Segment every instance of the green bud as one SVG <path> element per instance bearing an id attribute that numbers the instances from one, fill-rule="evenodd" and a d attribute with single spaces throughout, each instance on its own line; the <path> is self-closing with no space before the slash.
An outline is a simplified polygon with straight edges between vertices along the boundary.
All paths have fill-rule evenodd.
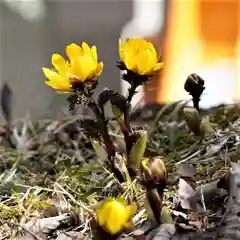
<path id="1" fill-rule="evenodd" d="M 201 135 L 201 118 L 198 112 L 195 108 L 184 108 L 183 111 L 183 116 L 188 127 L 195 135 Z"/>
<path id="2" fill-rule="evenodd" d="M 151 185 L 163 185 L 163 187 L 165 186 L 167 179 L 167 171 L 165 165 L 163 161 L 160 157 L 154 157 L 150 158 L 144 158 L 141 163 L 141 171 L 144 179 L 143 179 L 146 184 L 147 184 L 147 189 L 149 184 L 151 188 Z"/>
<path id="3" fill-rule="evenodd" d="M 136 138 L 137 140 L 133 143 L 128 155 L 128 161 L 127 163 L 128 167 L 132 168 L 133 169 L 139 169 L 140 167 L 141 162 L 145 152 L 147 141 L 147 132 L 144 130 L 139 130 L 141 131 L 137 131 L 133 134 L 136 134 L 137 138 Z"/>
<path id="4" fill-rule="evenodd" d="M 202 119 L 200 128 L 202 135 L 209 134 L 213 134 L 214 132 L 214 130 L 211 123 L 210 124 L 209 116 L 205 116 L 207 117 L 203 117 Z"/>

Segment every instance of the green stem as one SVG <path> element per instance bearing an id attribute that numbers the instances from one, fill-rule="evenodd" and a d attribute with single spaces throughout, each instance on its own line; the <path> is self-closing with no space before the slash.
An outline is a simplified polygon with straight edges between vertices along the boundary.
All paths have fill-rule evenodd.
<path id="1" fill-rule="evenodd" d="M 155 219 L 156 219 L 157 223 L 160 223 L 160 219 L 162 208 L 162 200 L 158 193 L 157 189 L 148 189 L 146 195 L 147 193 L 147 198 L 150 206 L 154 215 Z"/>

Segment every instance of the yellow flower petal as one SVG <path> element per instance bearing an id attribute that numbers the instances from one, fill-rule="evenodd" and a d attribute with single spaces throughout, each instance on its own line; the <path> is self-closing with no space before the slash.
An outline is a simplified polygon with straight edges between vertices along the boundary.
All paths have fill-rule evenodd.
<path id="1" fill-rule="evenodd" d="M 99 76 L 100 76 L 103 70 L 103 62 L 99 62 L 101 63 L 98 63 L 96 70 L 96 74 L 95 72 L 97 78 Z"/>
<path id="2" fill-rule="evenodd" d="M 97 223 L 98 221 L 99 226 L 103 227 L 106 219 L 105 216 L 106 215 L 102 213 L 102 209 L 100 208 L 99 207 L 96 211 Z"/>
<path id="3" fill-rule="evenodd" d="M 92 46 L 91 50 L 94 61 L 97 63 L 98 59 L 97 54 L 97 50 L 96 46 Z"/>
<path id="4" fill-rule="evenodd" d="M 126 55 L 125 58 L 125 64 L 128 69 L 134 71 L 137 69 L 137 64 L 138 62 L 136 57 L 138 56 L 128 55 Z"/>
<path id="5" fill-rule="evenodd" d="M 117 201 L 114 201 L 110 203 L 108 207 L 108 212 L 107 217 L 106 226 L 109 232 L 113 233 L 111 234 L 115 234 L 120 231 L 121 231 L 126 221 L 128 216 L 125 214 L 127 213 L 124 205 Z"/>
<path id="6" fill-rule="evenodd" d="M 49 81 L 45 81 L 45 84 L 51 87 L 57 91 L 57 92 L 64 93 L 68 93 L 73 91 L 72 87 L 70 86 L 72 85 L 65 85 L 67 86 L 61 85 L 59 85 L 53 82 Z"/>
<path id="7" fill-rule="evenodd" d="M 82 82 L 85 81 L 85 77 L 83 72 L 82 69 L 81 65 L 79 65 L 79 61 L 77 57 L 76 59 L 73 60 L 71 66 L 71 70 L 72 68 L 71 72 L 72 72 L 75 77 L 76 75 L 76 81 Z"/>
<path id="8" fill-rule="evenodd" d="M 140 53 L 136 55 L 137 61 L 136 59 L 137 65 L 137 70 L 140 75 L 144 75 L 151 71 L 153 66 L 155 65 L 156 61 L 155 57 L 152 54 L 147 48 L 145 51 L 138 52 Z"/>
<path id="9" fill-rule="evenodd" d="M 131 225 L 131 224 L 130 220 L 129 222 L 126 222 L 123 227 L 125 228 L 123 229 L 129 229 Z"/>
<path id="10" fill-rule="evenodd" d="M 83 42 L 82 44 L 82 48 L 85 55 L 91 56 L 91 50 L 89 46 L 86 42 Z"/>
<path id="11" fill-rule="evenodd" d="M 68 84 L 64 85 L 65 84 L 59 85 L 58 83 L 50 81 L 45 81 L 45 85 L 46 84 L 56 90 L 56 91 L 66 93 L 71 92 L 73 91 L 72 86 Z"/>
<path id="12" fill-rule="evenodd" d="M 42 68 L 43 71 L 45 75 L 50 81 L 46 81 L 45 83 L 49 86 L 59 91 L 64 91 L 68 92 L 71 91 L 71 87 L 72 87 L 68 79 L 67 78 L 63 78 L 57 73 L 47 68 Z"/>
<path id="13" fill-rule="evenodd" d="M 151 42 L 146 42 L 146 49 L 147 49 L 153 54 L 156 59 L 157 59 L 157 52 L 154 46 Z"/>
<path id="14" fill-rule="evenodd" d="M 59 54 L 56 53 L 52 55 L 52 64 L 56 70 L 60 73 L 60 72 L 64 74 L 66 74 L 67 70 L 67 63 L 63 57 Z"/>
<path id="15" fill-rule="evenodd" d="M 77 76 L 79 81 L 84 81 L 88 78 L 90 79 L 94 76 L 96 68 L 96 65 L 94 61 L 90 58 L 86 56 L 82 56 L 75 59 L 72 64 L 73 68 L 74 74 L 75 75 Z"/>
<path id="16" fill-rule="evenodd" d="M 42 67 L 44 68 L 42 68 L 44 74 L 46 77 L 47 78 L 51 81 L 57 83 L 57 82 L 61 82 L 62 80 L 62 79 L 59 74 L 47 68 Z"/>
<path id="17" fill-rule="evenodd" d="M 163 69 L 164 63 L 165 62 L 158 62 L 160 63 L 156 63 L 153 68 L 153 71 L 157 71 L 161 69 L 162 67 Z"/>
<path id="18" fill-rule="evenodd" d="M 75 58 L 84 54 L 82 48 L 76 44 L 75 43 L 71 43 L 73 44 L 68 45 L 65 50 L 67 55 L 70 60 L 74 59 Z"/>
<path id="19" fill-rule="evenodd" d="M 124 206 L 126 206 L 126 204 L 125 200 L 123 196 L 121 196 L 117 198 L 116 201 L 117 201 L 123 205 Z"/>
<path id="20" fill-rule="evenodd" d="M 121 226 L 121 220 L 115 216 L 113 219 L 113 217 L 109 218 L 109 219 L 106 223 L 106 230 L 112 234 L 116 234 L 120 232 L 122 230 L 123 226 L 122 224 Z"/>
<path id="21" fill-rule="evenodd" d="M 136 213 L 137 209 L 137 208 L 136 204 L 132 204 L 127 206 L 126 207 L 127 214 L 129 219 Z"/>
<path id="22" fill-rule="evenodd" d="M 57 88 L 57 86 L 54 82 L 50 81 L 45 81 L 45 84 L 55 89 Z"/>
<path id="23" fill-rule="evenodd" d="M 123 197 L 121 197 L 116 199 L 110 198 L 109 198 L 102 203 L 96 211 L 97 219 L 99 225 L 106 231 L 112 234 L 116 234 L 120 232 L 130 225 L 132 215 L 136 212 L 136 206 L 135 204 L 129 205 L 127 205 Z"/>
<path id="24" fill-rule="evenodd" d="M 131 39 L 127 39 L 123 44 L 120 39 L 119 42 L 119 54 L 121 61 L 123 61 L 128 69 L 137 73 L 140 75 L 147 75 L 152 73 L 160 69 L 160 65 L 158 63 L 158 59 L 157 52 L 153 44 L 152 43 L 140 38 L 129 38 Z"/>
<path id="25" fill-rule="evenodd" d="M 123 43 L 121 39 L 118 40 L 119 48 L 119 52 L 120 60 L 123 61 L 125 60 L 123 60 L 124 58 L 124 54 Z"/>

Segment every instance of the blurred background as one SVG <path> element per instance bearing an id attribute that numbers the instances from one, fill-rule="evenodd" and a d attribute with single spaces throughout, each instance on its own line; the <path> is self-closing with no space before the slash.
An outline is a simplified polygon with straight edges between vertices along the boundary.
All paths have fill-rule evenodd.
<path id="1" fill-rule="evenodd" d="M 104 62 L 104 71 L 100 79 L 100 84 L 98 90 L 107 87 L 126 93 L 128 86 L 121 81 L 119 70 L 115 66 L 118 59 L 118 48 L 117 43 L 119 36 L 123 38 L 132 37 L 143 37 L 153 42 L 161 54 L 161 58 L 165 63 L 164 69 L 154 77 L 153 81 L 144 89 L 139 89 L 139 94 L 135 97 L 134 104 L 143 99 L 142 103 L 163 102 L 171 102 L 176 100 L 188 98 L 182 87 L 188 74 L 195 72 L 205 79 L 207 88 L 202 103 L 204 108 L 224 102 L 229 103 L 240 98 L 240 87 L 238 83 L 240 64 L 240 1 L 234 0 L 135 0 L 0 0 L 0 84 L 7 82 L 13 91 L 14 105 L 14 118 L 23 117 L 29 112 L 33 118 L 51 117 L 56 118 L 63 105 L 67 108 L 66 96 L 60 96 L 44 84 L 44 76 L 41 70 L 42 66 L 50 67 L 51 54 L 55 52 L 64 53 L 65 46 L 73 42 L 78 43 L 85 41 L 92 45 L 96 45 L 98 49 L 99 59 Z"/>
<path id="2" fill-rule="evenodd" d="M 66 96 L 58 95 L 44 83 L 45 79 L 41 69 L 42 66 L 51 67 L 51 57 L 52 53 L 57 52 L 64 54 L 65 46 L 73 42 L 78 43 L 85 41 L 91 45 L 96 45 L 98 49 L 99 59 L 104 62 L 104 71 L 100 80 L 99 90 L 104 87 L 108 87 L 120 91 L 120 84 L 119 71 L 115 64 L 118 59 L 118 51 L 117 46 L 118 40 L 122 27 L 131 19 L 132 11 L 132 0 L 126 0 L 60 0 L 0 0 L 0 83 L 7 82 L 13 91 L 14 103 L 14 117 L 24 117 L 28 111 L 33 118 L 44 117 L 52 117 L 56 118 L 59 111 L 63 105 L 67 107 Z"/>

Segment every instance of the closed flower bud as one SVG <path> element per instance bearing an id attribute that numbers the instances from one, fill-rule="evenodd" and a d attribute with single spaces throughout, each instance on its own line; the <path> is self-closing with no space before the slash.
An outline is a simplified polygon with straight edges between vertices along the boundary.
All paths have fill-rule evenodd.
<path id="1" fill-rule="evenodd" d="M 186 91 L 194 97 L 200 97 L 205 88 L 204 85 L 204 81 L 201 77 L 194 73 L 190 75 L 189 75 L 186 81 L 185 80 L 184 88 Z"/>
<path id="2" fill-rule="evenodd" d="M 193 97 L 193 104 L 197 111 L 198 110 L 199 112 L 199 106 L 200 98 L 202 94 L 205 89 L 204 85 L 204 81 L 201 77 L 194 73 L 190 75 L 189 75 L 184 85 L 184 89 Z"/>
<path id="3" fill-rule="evenodd" d="M 151 158 L 144 158 L 141 163 L 141 169 L 143 176 L 143 180 L 146 184 L 147 186 L 145 187 L 153 187 L 157 185 L 162 185 L 164 188 L 167 180 L 167 171 L 165 165 L 163 161 L 160 157 L 153 157 Z"/>

